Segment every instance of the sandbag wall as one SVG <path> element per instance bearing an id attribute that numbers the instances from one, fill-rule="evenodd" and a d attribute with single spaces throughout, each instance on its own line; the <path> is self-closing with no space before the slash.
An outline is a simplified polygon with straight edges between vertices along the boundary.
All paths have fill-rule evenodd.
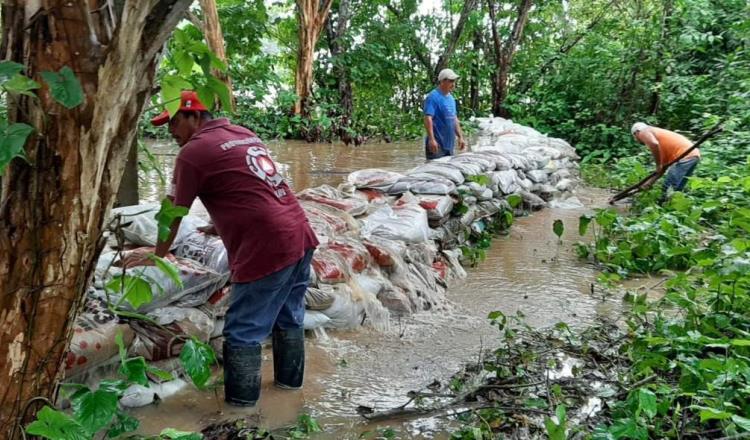
<path id="1" fill-rule="evenodd" d="M 449 282 L 465 277 L 460 247 L 506 211 L 542 209 L 550 199 L 566 199 L 577 183 L 576 151 L 563 140 L 551 138 L 505 119 L 478 119 L 480 130 L 476 144 L 466 153 L 431 161 L 404 173 L 375 169 L 357 170 L 337 187 L 323 186 L 302 190 L 297 195 L 321 244 L 313 256 L 310 285 L 306 295 L 305 328 L 353 328 L 364 324 L 386 329 L 390 317 L 442 307 Z M 120 331 L 131 354 L 144 356 L 148 361 L 168 363 L 177 355 L 185 336 L 194 336 L 219 346 L 229 294 L 229 270 L 226 251 L 219 237 L 205 235 L 197 230 L 206 221 L 189 215 L 183 221 L 172 250 L 183 286 L 179 286 L 156 268 L 148 266 L 127 269 L 124 273 L 150 279 L 153 300 L 132 310 L 150 317 L 156 324 L 136 319 L 120 320 L 108 310 L 107 303 L 124 309 L 126 303 L 103 288 L 111 279 L 124 271 L 115 262 L 122 252 L 106 251 L 100 257 L 83 315 L 78 320 L 66 365 L 67 377 L 78 381 L 95 367 L 114 363 L 118 352 L 113 337 Z M 128 247 L 154 246 L 157 234 L 156 205 L 141 205 L 113 211 Z M 515 193 L 523 199 L 523 205 L 513 209 L 506 199 Z"/>

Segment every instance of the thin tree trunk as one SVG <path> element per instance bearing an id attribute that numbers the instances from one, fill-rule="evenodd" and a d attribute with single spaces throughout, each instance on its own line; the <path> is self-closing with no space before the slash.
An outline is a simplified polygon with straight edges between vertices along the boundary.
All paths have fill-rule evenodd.
<path id="1" fill-rule="evenodd" d="M 314 52 L 317 42 L 330 10 L 333 0 L 296 0 L 299 25 L 299 43 L 297 57 L 297 66 L 295 76 L 295 90 L 298 98 L 293 111 L 295 115 L 309 116 L 309 100 L 312 93 Z"/>
<path id="2" fill-rule="evenodd" d="M 654 89 L 651 96 L 649 113 L 655 116 L 659 109 L 661 100 L 660 101 L 661 94 L 660 94 L 666 62 L 664 61 L 665 48 L 667 44 L 667 37 L 670 31 L 670 24 L 673 4 L 672 0 L 665 0 L 661 24 L 661 33 L 656 55 L 656 71 L 654 79 Z"/>
<path id="3" fill-rule="evenodd" d="M 2 58 L 24 64 L 26 74 L 41 82 L 40 71 L 57 71 L 67 65 L 74 71 L 83 88 L 84 103 L 76 108 L 67 109 L 55 102 L 46 86 L 40 90 L 38 99 L 23 97 L 16 103 L 10 103 L 8 111 L 10 122 L 26 122 L 38 130 L 27 141 L 25 152 L 30 163 L 14 160 L 4 175 L 0 203 L 0 327 L 0 431 L 20 439 L 20 427 L 32 420 L 40 405 L 27 405 L 35 396 L 53 398 L 63 356 L 71 336 L 72 325 L 83 300 L 101 246 L 100 237 L 119 185 L 126 157 L 136 132 L 137 122 L 152 86 L 159 54 L 167 38 L 192 0 L 124 1 L 121 16 L 112 16 L 113 7 L 104 0 L 91 0 L 84 2 L 6 0 L 3 5 Z"/>
<path id="4" fill-rule="evenodd" d="M 137 205 L 139 201 L 138 182 L 138 139 L 134 136 L 132 144 L 128 153 L 127 160 L 120 183 L 119 189 L 117 193 L 115 205 L 119 207 Z"/>
<path id="5" fill-rule="evenodd" d="M 458 21 L 453 29 L 448 43 L 443 53 L 439 58 L 434 70 L 434 79 L 436 80 L 440 71 L 448 66 L 451 58 L 455 52 L 459 41 L 471 12 L 475 10 L 479 0 L 465 0 Z"/>
<path id="6" fill-rule="evenodd" d="M 226 63 L 227 59 L 224 40 L 216 4 L 216 0 L 199 0 L 200 6 L 203 13 L 202 28 L 205 37 L 209 48 L 222 62 Z M 232 91 L 232 83 L 228 72 L 222 72 L 214 69 L 212 74 L 223 82 L 228 87 L 232 108 L 227 110 L 235 111 L 235 100 Z M 220 102 L 215 103 L 220 106 Z"/>
<path id="7" fill-rule="evenodd" d="M 482 50 L 482 34 L 480 30 L 475 30 L 473 37 L 473 47 L 475 55 L 475 58 L 472 64 L 470 83 L 470 107 L 473 113 L 477 114 L 479 110 L 480 100 L 479 90 L 480 84 L 480 80 L 479 76 L 480 72 L 480 54 Z"/>
<path id="8" fill-rule="evenodd" d="M 343 39 L 347 32 L 352 13 L 351 6 L 351 0 L 340 0 L 336 14 L 335 24 L 333 17 L 329 17 L 326 26 L 327 37 L 329 42 L 329 46 L 333 60 L 333 68 L 339 94 L 339 101 L 340 113 L 337 121 L 339 138 L 347 145 L 354 140 L 350 128 L 353 111 L 353 91 L 348 69 L 341 56 L 345 54 L 345 43 Z"/>
<path id="9" fill-rule="evenodd" d="M 490 13 L 495 52 L 496 64 L 496 68 L 493 85 L 493 100 L 492 111 L 494 115 L 504 116 L 508 115 L 508 111 L 502 106 L 508 94 L 508 81 L 515 51 L 522 38 L 524 29 L 528 19 L 529 12 L 533 4 L 532 0 L 521 0 L 518 9 L 517 16 L 510 34 L 501 48 L 497 27 L 493 2 L 492 0 L 488 0 L 488 5 Z"/>

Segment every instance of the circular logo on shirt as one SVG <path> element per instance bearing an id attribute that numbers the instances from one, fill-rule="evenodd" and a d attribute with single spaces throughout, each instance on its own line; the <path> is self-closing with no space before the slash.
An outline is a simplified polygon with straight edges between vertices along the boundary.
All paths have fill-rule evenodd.
<path id="1" fill-rule="evenodd" d="M 266 175 L 270 177 L 276 175 L 276 169 L 274 164 L 272 160 L 267 156 L 260 156 L 257 158 L 257 162 L 260 168 L 264 171 Z"/>

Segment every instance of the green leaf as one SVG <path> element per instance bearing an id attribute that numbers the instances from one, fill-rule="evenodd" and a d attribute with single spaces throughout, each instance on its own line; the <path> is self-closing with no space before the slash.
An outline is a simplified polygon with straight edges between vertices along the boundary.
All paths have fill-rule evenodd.
<path id="1" fill-rule="evenodd" d="M 709 420 L 723 420 L 731 418 L 732 414 L 728 412 L 717 409 L 706 407 L 696 407 L 702 410 L 699 412 L 700 420 L 702 423 Z"/>
<path id="2" fill-rule="evenodd" d="M 123 293 L 122 300 L 130 304 L 134 309 L 138 309 L 142 305 L 150 303 L 153 299 L 151 287 L 147 281 L 141 277 L 130 275 L 116 275 L 111 281 L 106 284 L 105 288 L 111 292 L 116 293 Z"/>
<path id="3" fill-rule="evenodd" d="M 129 385 L 127 381 L 121 380 L 104 380 L 99 383 L 98 390 L 101 390 L 109 392 L 114 393 L 120 398 Z"/>
<path id="4" fill-rule="evenodd" d="M 154 262 L 156 267 L 170 278 L 178 287 L 182 288 L 183 284 L 181 279 L 179 275 L 179 270 L 172 263 L 165 259 L 157 256 L 154 254 L 150 254 L 149 257 Z"/>
<path id="5" fill-rule="evenodd" d="M 115 438 L 123 434 L 135 431 L 140 426 L 140 421 L 132 417 L 121 411 L 118 411 L 114 421 L 107 433 L 107 438 Z"/>
<path id="6" fill-rule="evenodd" d="M 563 220 L 557 219 L 553 222 L 553 231 L 558 238 L 562 238 L 561 237 L 564 231 L 564 225 L 562 221 Z"/>
<path id="7" fill-rule="evenodd" d="M 512 194 L 506 197 L 506 199 L 512 208 L 516 208 L 517 207 L 521 204 L 523 200 L 521 196 L 517 194 Z"/>
<path id="8" fill-rule="evenodd" d="M 146 386 L 149 384 L 147 374 L 146 376 L 147 367 L 146 360 L 140 356 L 139 357 L 131 358 L 124 361 L 121 366 L 119 372 L 127 377 L 127 381 Z"/>
<path id="9" fill-rule="evenodd" d="M 566 409 L 564 405 L 557 406 L 556 412 L 557 422 L 549 417 L 545 417 L 544 423 L 548 436 L 550 440 L 564 440 L 567 438 L 566 433 Z"/>
<path id="10" fill-rule="evenodd" d="M 211 367 L 216 361 L 215 355 L 211 347 L 193 338 L 187 341 L 180 352 L 180 362 L 184 369 L 195 385 L 200 389 L 204 388 L 211 375 Z"/>
<path id="11" fill-rule="evenodd" d="M 192 84 L 189 82 L 179 77 L 171 75 L 172 76 L 165 76 L 161 82 L 161 96 L 164 106 L 171 117 L 179 110 L 181 91 L 192 89 Z"/>
<path id="12" fill-rule="evenodd" d="M 79 81 L 72 70 L 65 65 L 59 72 L 48 72 L 50 71 L 41 72 L 42 77 L 49 87 L 53 98 L 65 107 L 71 109 L 76 107 L 83 103 L 84 99 L 83 91 Z"/>
<path id="13" fill-rule="evenodd" d="M 100 430 L 110 424 L 117 411 L 118 397 L 116 393 L 106 390 L 99 389 L 97 391 L 85 393 L 73 401 L 73 408 L 76 419 L 83 428 L 91 434 L 95 434 Z"/>
<path id="14" fill-rule="evenodd" d="M 151 374 L 164 381 L 170 381 L 174 379 L 174 377 L 170 372 L 154 367 L 150 365 L 147 365 L 147 372 Z"/>
<path id="15" fill-rule="evenodd" d="M 750 419 L 741 416 L 734 414 L 736 415 L 732 415 L 731 419 L 735 424 L 741 428 L 746 431 L 750 431 Z"/>
<path id="16" fill-rule="evenodd" d="M 3 84 L 4 89 L 9 92 L 22 94 L 33 97 L 37 96 L 30 91 L 40 88 L 40 85 L 35 81 L 21 74 L 17 74 L 8 81 Z"/>
<path id="17" fill-rule="evenodd" d="M 181 431 L 171 428 L 166 428 L 160 432 L 160 437 L 169 439 L 174 440 L 201 440 L 203 437 L 203 435 L 199 433 L 185 432 Z"/>
<path id="18" fill-rule="evenodd" d="M 231 98 L 229 89 L 226 84 L 219 80 L 218 78 L 211 76 L 208 80 L 208 86 L 211 91 L 218 97 L 221 103 L 223 111 L 231 111 Z"/>
<path id="19" fill-rule="evenodd" d="M 730 342 L 731 345 L 736 346 L 745 347 L 749 347 L 750 345 L 750 339 L 732 339 Z"/>
<path id="20" fill-rule="evenodd" d="M 586 234 L 588 227 L 592 220 L 592 217 L 588 215 L 583 215 L 579 217 L 579 226 L 578 230 L 580 236 L 584 236 Z"/>
<path id="21" fill-rule="evenodd" d="M 25 158 L 24 151 L 24 146 L 28 137 L 35 130 L 32 126 L 22 123 L 15 123 L 5 127 L 2 131 L 2 138 L 0 138 L 0 176 L 2 176 L 7 167 L 12 160 L 17 157 Z"/>
<path id="22" fill-rule="evenodd" d="M 638 391 L 638 410 L 644 412 L 649 419 L 653 419 L 657 412 L 657 402 L 656 395 L 651 391 L 645 388 L 640 388 Z"/>
<path id="23" fill-rule="evenodd" d="M 180 75 L 187 76 L 191 74 L 195 63 L 192 57 L 189 53 L 184 50 L 178 50 L 172 53 L 172 58 L 175 65 L 179 71 Z"/>
<path id="24" fill-rule="evenodd" d="M 37 415 L 37 420 L 27 426 L 26 431 L 29 434 L 34 435 L 53 440 L 89 440 L 91 437 L 82 426 L 72 418 L 63 412 L 57 411 L 46 405 Z"/>
<path id="25" fill-rule="evenodd" d="M 161 241 L 166 241 L 169 237 L 171 226 L 175 219 L 180 218 L 188 214 L 189 210 L 188 208 L 174 205 L 170 199 L 166 198 L 162 201 L 160 211 L 154 216 L 158 223 L 158 239 Z"/>
<path id="26" fill-rule="evenodd" d="M 6 60 L 0 62 L 0 85 L 4 85 L 9 80 L 22 72 L 24 67 L 20 64 L 15 62 Z"/>

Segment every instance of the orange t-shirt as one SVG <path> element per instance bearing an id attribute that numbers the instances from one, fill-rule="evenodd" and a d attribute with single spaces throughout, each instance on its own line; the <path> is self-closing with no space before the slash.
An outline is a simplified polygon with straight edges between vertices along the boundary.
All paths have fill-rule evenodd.
<path id="1" fill-rule="evenodd" d="M 659 154 L 660 164 L 665 166 L 677 158 L 694 144 L 684 136 L 674 132 L 656 127 L 650 127 L 650 129 L 659 142 Z M 700 152 L 697 147 L 687 155 L 683 160 L 695 157 L 700 157 Z"/>

